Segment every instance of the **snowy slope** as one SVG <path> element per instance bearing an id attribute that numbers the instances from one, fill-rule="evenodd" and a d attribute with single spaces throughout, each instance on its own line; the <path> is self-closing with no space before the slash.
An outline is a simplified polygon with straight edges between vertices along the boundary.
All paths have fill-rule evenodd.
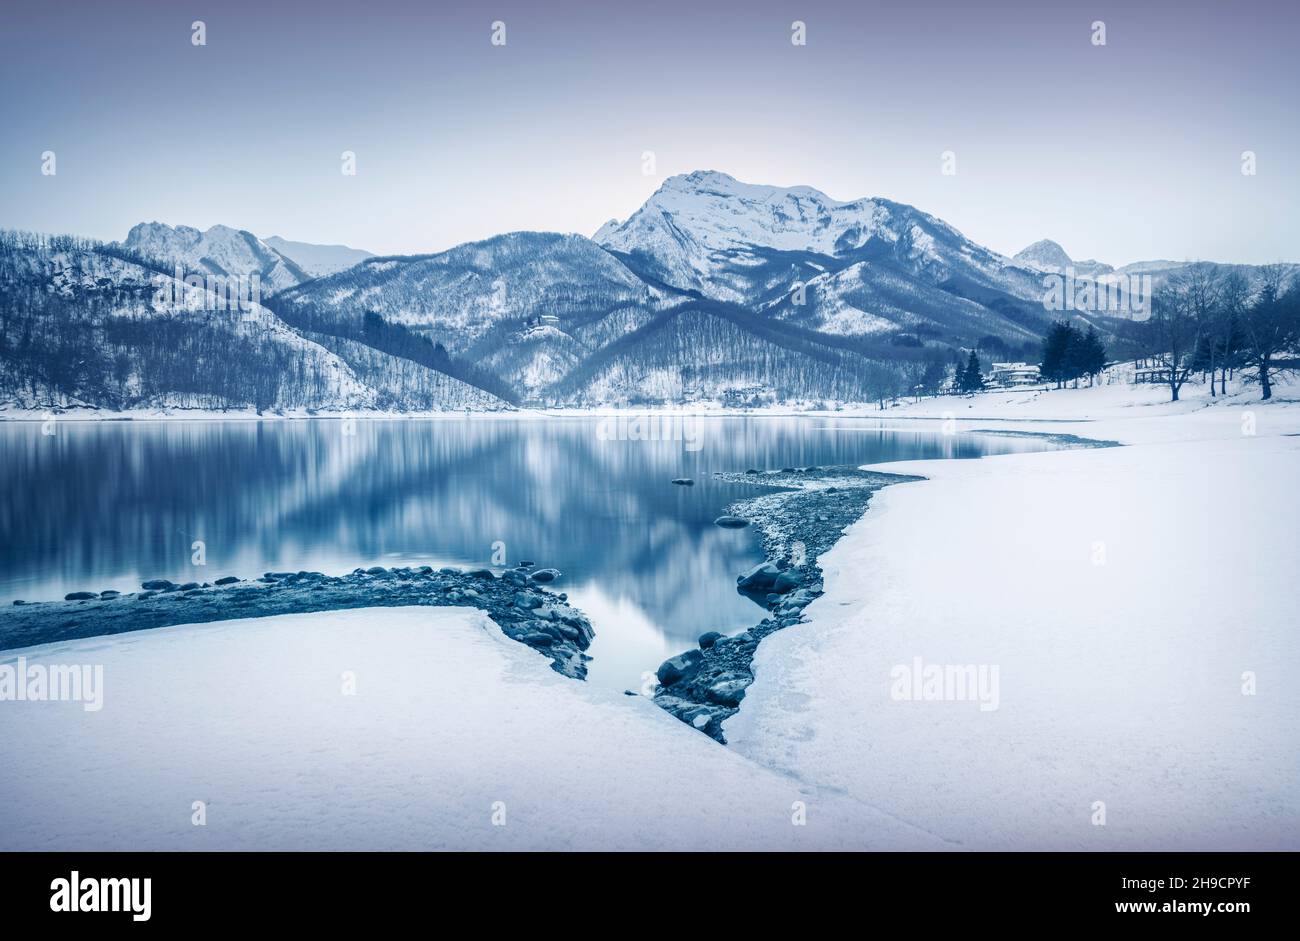
<path id="1" fill-rule="evenodd" d="M 791 322 L 833 335 L 856 336 L 912 330 L 919 330 L 953 339 L 996 335 L 1017 343 L 1039 340 L 1039 332 L 1007 318 L 1004 311 L 995 310 L 978 302 L 911 277 L 893 265 L 862 261 L 833 272 L 806 272 L 803 278 L 803 304 L 796 304 L 794 294 L 783 293 L 771 301 L 759 305 L 759 309 Z M 1025 305 L 1025 320 L 1033 324 L 1036 312 Z"/>
<path id="2" fill-rule="evenodd" d="M 368 259 L 357 266 L 284 293 L 278 300 L 291 312 L 344 323 L 359 320 L 365 311 L 374 311 L 390 321 L 412 327 L 453 352 L 493 369 L 528 394 L 558 379 L 604 344 L 626 334 L 627 324 L 640 322 L 665 304 L 665 293 L 643 281 L 613 256 L 583 236 L 520 232 L 462 245 L 437 255 Z"/>
<path id="3" fill-rule="evenodd" d="M 87 713 L 79 703 L 8 702 L 0 712 L 0 733 L 11 753 L 24 756 L 0 774 L 0 849 L 411 850 L 940 848 L 943 843 L 862 803 L 811 788 L 750 763 L 667 715 L 646 698 L 625 696 L 560 677 L 533 651 L 505 638 L 484 613 L 473 609 L 421 607 L 353 610 L 169 628 L 6 652 L 2 662 L 102 664 L 104 679 L 103 709 Z M 206 826 L 191 824 L 194 801 L 206 802 Z M 806 805 L 806 827 L 791 824 L 796 801 Z M 345 670 L 355 678 L 355 696 L 341 692 Z"/>
<path id="4" fill-rule="evenodd" d="M 373 310 L 389 320 L 434 332 L 453 351 L 464 348 L 501 321 L 519 321 L 545 313 L 556 313 L 563 320 L 625 303 L 653 303 L 658 294 L 610 255 L 582 236 L 521 232 L 465 244 L 436 255 L 368 259 L 357 266 L 286 293 L 282 300 L 287 304 L 327 314 L 359 316 L 358 311 Z"/>
<path id="5" fill-rule="evenodd" d="M 425 412 L 493 409 L 505 408 L 505 404 L 494 395 L 440 371 L 381 351 L 354 340 L 309 332 L 306 337 L 339 357 L 368 388 L 371 394 L 366 405 L 383 411 L 404 412 Z"/>
<path id="6" fill-rule="evenodd" d="M 636 259 L 664 281 L 720 299 L 746 303 L 771 297 L 764 287 L 743 277 L 743 268 L 761 266 L 772 253 L 809 253 L 831 259 L 857 260 L 860 252 L 885 257 L 912 276 L 934 285 L 954 278 L 1007 292 L 1025 299 L 1041 295 L 1026 272 L 1011 265 L 1007 259 L 968 240 L 948 224 L 913 207 L 876 197 L 841 203 L 806 185 L 787 188 L 743 183 L 717 171 L 698 171 L 669 178 L 629 220 L 615 227 L 608 224 L 596 235 L 604 247 Z"/>
<path id="7" fill-rule="evenodd" d="M 560 400 L 594 403 L 681 401 L 688 396 L 718 401 L 727 389 L 760 386 L 786 399 L 867 401 L 873 398 L 882 369 L 881 365 L 816 333 L 796 334 L 778 321 L 740 307 L 709 302 L 691 302 L 666 311 L 617 342 L 606 345 L 551 389 Z"/>
<path id="8" fill-rule="evenodd" d="M 373 256 L 371 252 L 342 245 L 322 245 L 283 239 L 277 235 L 264 240 L 266 245 L 293 262 L 306 273 L 313 277 L 319 277 L 335 273 L 350 267 Z"/>

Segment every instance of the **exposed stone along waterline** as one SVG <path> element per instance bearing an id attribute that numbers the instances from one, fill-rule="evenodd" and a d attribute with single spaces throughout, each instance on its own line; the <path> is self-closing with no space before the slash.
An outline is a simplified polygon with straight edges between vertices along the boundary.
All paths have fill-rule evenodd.
<path id="1" fill-rule="evenodd" d="M 754 677 L 752 662 L 759 643 L 767 635 L 803 621 L 803 609 L 822 593 L 822 574 L 816 560 L 839 539 L 845 527 L 861 518 L 873 493 L 888 485 L 922 479 L 917 477 L 867 472 L 854 467 L 809 467 L 762 473 L 752 468 L 742 473 L 717 473 L 716 479 L 761 486 L 773 491 L 732 504 L 718 522 L 732 519 L 756 525 L 761 533 L 766 560 L 737 576 L 737 589 L 761 602 L 771 612 L 755 626 L 730 638 L 714 630 L 700 635 L 698 649 L 686 651 L 663 662 L 657 672 L 656 705 L 725 745 L 722 723 L 737 712 Z"/>
<path id="2" fill-rule="evenodd" d="M 557 673 L 584 680 L 594 631 L 587 617 L 567 603 L 567 595 L 541 586 L 562 577 L 554 568 L 530 573 L 528 565 L 505 570 L 499 575 L 488 568 L 463 571 L 452 567 L 373 567 L 334 577 L 317 572 L 269 572 L 254 581 L 225 576 L 212 583 L 174 583 L 165 579 L 145 580 L 139 593 L 74 592 L 75 600 L 35 603 L 19 602 L 0 612 L 0 651 L 47 643 L 192 623 L 349 608 L 409 606 L 473 606 L 485 610 L 508 637 L 525 644 L 550 659 Z"/>

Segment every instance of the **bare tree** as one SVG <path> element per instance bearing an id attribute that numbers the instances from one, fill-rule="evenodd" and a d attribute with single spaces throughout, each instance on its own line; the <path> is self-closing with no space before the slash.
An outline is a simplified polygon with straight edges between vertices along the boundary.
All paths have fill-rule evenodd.
<path id="1" fill-rule="evenodd" d="M 1284 290 L 1288 269 L 1283 265 L 1264 266 L 1260 287 L 1250 304 L 1245 308 L 1241 320 L 1244 362 L 1256 369 L 1256 378 L 1261 387 L 1261 400 L 1267 401 L 1272 395 L 1272 375 L 1280 368 L 1295 368 L 1293 359 L 1281 366 L 1277 360 L 1300 343 L 1300 288 L 1293 283 L 1289 291 Z"/>
<path id="2" fill-rule="evenodd" d="M 1246 278 L 1238 271 L 1231 271 L 1224 277 L 1220 297 L 1220 315 L 1217 320 L 1220 373 L 1220 394 L 1226 395 L 1226 382 L 1230 370 L 1234 370 L 1241 362 L 1242 320 L 1250 298 L 1250 287 Z"/>
<path id="3" fill-rule="evenodd" d="M 1166 375 L 1171 394 L 1171 401 L 1178 401 L 1181 388 L 1186 380 L 1188 372 L 1187 366 L 1195 350 L 1198 333 L 1198 324 L 1193 312 L 1192 291 L 1188 277 L 1176 274 L 1153 296 L 1151 314 L 1144 326 L 1144 338 L 1148 357 L 1156 361 Z"/>
<path id="4" fill-rule="evenodd" d="M 1185 292 L 1187 311 L 1195 321 L 1199 346 L 1198 368 L 1209 373 L 1211 397 L 1215 395 L 1214 377 L 1222 355 L 1220 339 L 1224 319 L 1222 305 L 1224 290 L 1224 278 L 1219 268 L 1211 263 L 1198 262 L 1189 266 L 1179 273 L 1180 288 Z"/>

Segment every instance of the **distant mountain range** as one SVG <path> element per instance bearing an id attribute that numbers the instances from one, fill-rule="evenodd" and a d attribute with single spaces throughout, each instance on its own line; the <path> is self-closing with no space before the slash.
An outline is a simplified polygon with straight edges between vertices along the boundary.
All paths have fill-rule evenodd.
<path id="1" fill-rule="evenodd" d="M 373 256 L 371 252 L 342 245 L 318 245 L 304 242 L 290 241 L 276 236 L 264 240 L 266 245 L 283 256 L 291 260 L 304 272 L 312 277 L 319 277 L 343 270 Z"/>
<path id="2" fill-rule="evenodd" d="M 264 289 L 274 292 L 347 268 L 373 256 L 368 252 L 339 245 L 326 246 L 285 240 L 277 236 L 263 240 L 246 231 L 218 225 L 203 231 L 186 226 L 172 226 L 156 222 L 138 224 L 131 229 L 122 245 L 127 250 L 150 258 L 171 260 L 182 264 L 186 271 L 245 277 L 258 273 Z"/>
<path id="3" fill-rule="evenodd" d="M 31 243 L 11 234 L 0 257 L 0 295 L 6 314 L 0 394 L 27 406 L 49 401 L 122 407 L 160 401 L 262 407 L 428 409 L 499 406 L 517 401 L 574 404 L 721 399 L 728 390 L 745 389 L 783 400 L 870 401 L 911 389 L 924 370 L 977 346 L 989 356 L 1033 356 L 1047 324 L 1063 315 L 1044 306 L 1046 280 L 1065 275 L 1106 284 L 1148 274 L 1156 286 L 1185 263 L 1142 262 L 1118 268 L 1094 260 L 1074 261 L 1057 242 L 1041 240 L 1009 258 L 974 243 L 945 222 L 910 206 L 875 197 L 841 203 L 812 188 L 744 184 L 722 172 L 700 171 L 669 178 L 629 219 L 604 224 L 592 237 L 538 232 L 509 233 L 430 255 L 377 257 L 357 249 L 257 237 L 244 230 L 141 224 L 112 246 L 71 239 Z M 120 323 L 139 331 L 197 329 L 196 320 L 147 302 L 140 286 L 172 278 L 178 266 L 187 274 L 260 279 L 262 295 L 256 318 L 208 319 L 207 328 L 236 335 L 243 356 L 259 346 L 294 363 L 273 397 L 198 378 L 173 390 L 156 374 L 147 392 L 141 382 L 153 353 L 131 345 Z M 62 335 L 70 326 L 50 313 L 62 304 L 95 312 L 102 347 L 78 354 L 105 361 L 92 378 L 73 379 L 33 364 L 30 345 L 20 354 L 22 328 Z M 1081 314 L 1108 336 L 1123 336 L 1132 324 L 1116 311 Z M 205 363 L 223 356 L 217 343 Z"/>

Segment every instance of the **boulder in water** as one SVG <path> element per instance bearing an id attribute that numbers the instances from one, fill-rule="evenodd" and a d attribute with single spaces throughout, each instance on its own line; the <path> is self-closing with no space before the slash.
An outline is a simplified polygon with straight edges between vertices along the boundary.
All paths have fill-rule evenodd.
<path id="1" fill-rule="evenodd" d="M 775 563 L 765 562 L 755 566 L 737 578 L 737 586 L 741 589 L 754 592 L 766 591 L 772 587 L 782 573 Z"/>

